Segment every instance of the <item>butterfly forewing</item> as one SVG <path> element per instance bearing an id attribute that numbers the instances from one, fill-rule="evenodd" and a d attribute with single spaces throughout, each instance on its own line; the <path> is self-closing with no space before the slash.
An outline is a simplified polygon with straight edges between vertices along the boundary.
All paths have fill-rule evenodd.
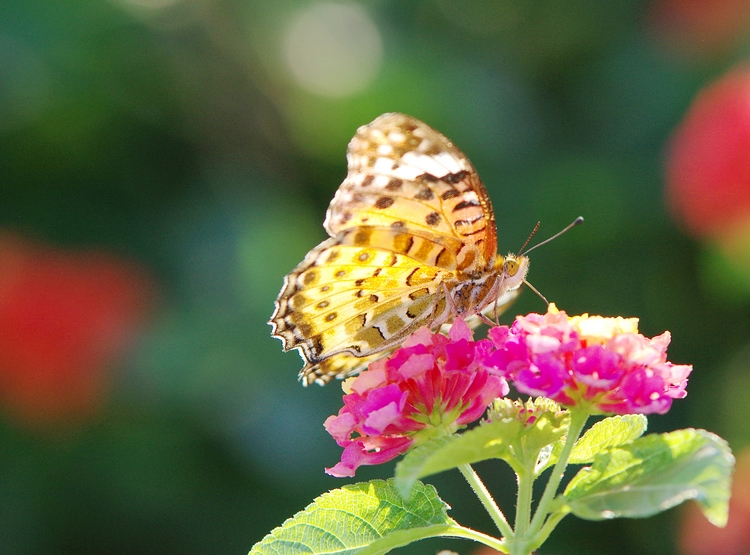
<path id="1" fill-rule="evenodd" d="M 496 232 L 493 211 L 485 188 L 467 157 L 444 136 L 420 121 L 403 114 L 392 113 L 383 115 L 359 129 L 349 145 L 348 156 L 349 172 L 330 205 L 325 224 L 326 229 L 333 236 L 341 230 L 364 225 L 391 226 L 458 239 L 462 244 L 476 246 L 480 259 L 460 259 L 459 268 L 469 273 L 481 267 L 491 266 L 497 251 Z"/>

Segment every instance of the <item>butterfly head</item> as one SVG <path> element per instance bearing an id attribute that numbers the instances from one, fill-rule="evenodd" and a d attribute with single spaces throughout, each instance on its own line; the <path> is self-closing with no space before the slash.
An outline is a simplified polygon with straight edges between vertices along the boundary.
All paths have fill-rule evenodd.
<path id="1" fill-rule="evenodd" d="M 517 255 L 512 253 L 504 257 L 498 255 L 495 261 L 495 269 L 499 275 L 504 290 L 513 290 L 517 288 L 524 282 L 529 266 L 529 258 L 524 255 Z"/>

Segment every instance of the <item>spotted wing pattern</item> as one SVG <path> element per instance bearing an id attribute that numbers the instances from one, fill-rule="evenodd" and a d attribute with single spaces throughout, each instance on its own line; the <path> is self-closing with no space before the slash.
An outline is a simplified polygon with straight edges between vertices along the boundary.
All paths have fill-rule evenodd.
<path id="1" fill-rule="evenodd" d="M 465 253 L 459 253 L 458 269 L 469 273 L 476 268 L 491 266 L 497 251 L 496 228 L 492 207 L 486 190 L 469 159 L 444 136 L 415 118 L 403 114 L 389 113 L 381 116 L 368 125 L 359 128 L 348 149 L 348 174 L 331 202 L 324 225 L 331 237 L 345 229 L 361 226 L 387 226 L 459 239 L 467 248 Z"/>
<path id="2" fill-rule="evenodd" d="M 494 218 L 488 195 L 469 160 L 445 137 L 417 119 L 401 114 L 385 114 L 357 131 L 348 150 L 349 173 L 331 202 L 324 225 L 331 237 L 313 249 L 286 278 L 271 320 L 274 335 L 282 340 L 285 350 L 298 349 L 306 364 L 299 375 L 303 383 L 325 383 L 336 377 L 345 377 L 362 369 L 367 363 L 401 344 L 406 337 L 421 326 L 437 327 L 451 318 L 452 309 L 448 291 L 478 273 L 491 271 L 496 257 L 496 234 Z"/>

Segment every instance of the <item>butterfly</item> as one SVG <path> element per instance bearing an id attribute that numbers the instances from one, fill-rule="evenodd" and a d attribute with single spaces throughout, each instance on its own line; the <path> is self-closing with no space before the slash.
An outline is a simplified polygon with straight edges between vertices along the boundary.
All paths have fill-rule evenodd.
<path id="1" fill-rule="evenodd" d="M 272 335 L 282 340 L 284 350 L 298 349 L 304 362 L 299 378 L 306 385 L 351 376 L 400 345 L 412 333 L 423 326 L 435 329 L 455 318 L 476 317 L 492 324 L 485 313 L 497 315 L 516 298 L 529 268 L 529 257 L 519 254 L 498 255 L 495 218 L 489 196 L 471 162 L 449 139 L 419 120 L 404 114 L 387 112 L 359 129 L 347 148 L 348 174 L 329 205 L 324 226 L 330 237 L 311 250 L 301 263 L 286 277 L 270 321 Z"/>

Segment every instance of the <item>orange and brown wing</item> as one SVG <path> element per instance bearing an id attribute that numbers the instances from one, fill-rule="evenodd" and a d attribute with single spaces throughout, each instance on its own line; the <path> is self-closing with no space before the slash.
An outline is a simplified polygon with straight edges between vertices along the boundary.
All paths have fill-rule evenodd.
<path id="1" fill-rule="evenodd" d="M 388 226 L 457 239 L 471 249 L 459 254 L 459 270 L 469 273 L 492 266 L 497 250 L 496 226 L 492 207 L 486 190 L 469 159 L 444 136 L 419 120 L 403 114 L 389 113 L 358 129 L 348 148 L 348 174 L 331 203 L 324 224 L 331 237 L 348 228 L 363 226 Z"/>
<path id="2" fill-rule="evenodd" d="M 334 377 L 344 377 L 359 371 L 369 362 L 398 346 L 420 326 L 437 327 L 451 317 L 451 302 L 446 295 L 449 289 L 479 272 L 493 271 L 497 247 L 495 221 L 488 195 L 468 158 L 445 137 L 417 119 L 401 114 L 385 114 L 358 130 L 348 149 L 349 173 L 331 202 L 324 225 L 332 238 L 315 247 L 285 279 L 271 322 L 273 335 L 283 340 L 285 350 L 298 349 L 305 363 L 299 378 L 306 384 L 312 382 L 325 383 Z"/>

